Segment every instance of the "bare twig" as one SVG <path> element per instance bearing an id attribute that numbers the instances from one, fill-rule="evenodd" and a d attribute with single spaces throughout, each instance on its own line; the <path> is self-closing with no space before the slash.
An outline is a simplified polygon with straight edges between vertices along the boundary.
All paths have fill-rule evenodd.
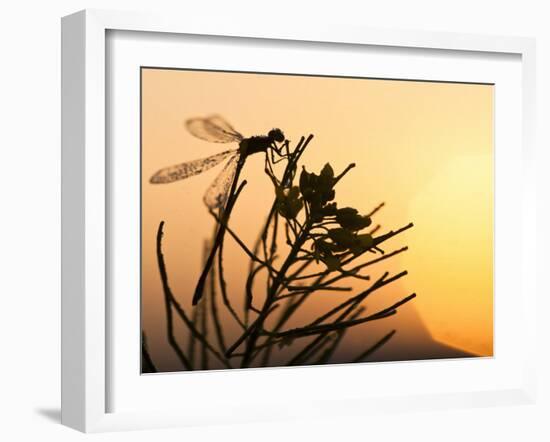
<path id="1" fill-rule="evenodd" d="M 190 362 L 192 366 L 194 366 L 195 358 L 196 338 L 193 333 L 189 333 L 188 344 L 188 357 Z M 195 307 L 192 311 L 191 321 L 194 327 L 197 327 L 199 309 Z"/>
<path id="2" fill-rule="evenodd" d="M 167 307 L 167 320 L 169 317 L 170 331 L 173 327 L 172 322 L 172 314 L 170 306 L 173 306 L 175 310 L 193 335 L 225 366 L 231 369 L 231 367 L 227 360 L 224 358 L 216 351 L 199 331 L 188 317 L 184 310 L 174 297 L 168 284 L 168 280 L 162 250 L 162 241 L 164 221 L 160 222 L 157 237 L 157 253 L 159 265 Z M 183 365 L 192 369 L 185 355 L 181 352 L 187 363 Z"/>
<path id="3" fill-rule="evenodd" d="M 361 362 L 372 354 L 386 343 L 395 335 L 396 331 L 397 330 L 392 330 L 391 332 L 386 335 L 381 339 L 373 345 L 359 355 L 350 362 Z"/>
<path id="4" fill-rule="evenodd" d="M 251 260 L 256 262 L 263 266 L 268 268 L 271 272 L 277 273 L 277 271 L 267 262 L 260 259 L 255 253 L 251 251 L 231 228 L 225 223 L 225 228 L 226 230 L 242 249 L 249 257 Z M 213 212 L 211 212 L 212 215 L 216 220 L 219 224 L 223 224 L 223 220 Z"/>
<path id="5" fill-rule="evenodd" d="M 186 357 L 176 340 L 174 333 L 172 306 L 172 295 L 168 283 L 168 279 L 161 247 L 163 232 L 164 221 L 161 221 L 159 227 L 157 235 L 157 258 L 164 294 L 168 342 L 171 346 L 184 367 L 189 370 L 192 370 L 193 368 L 187 357 Z"/>
<path id="6" fill-rule="evenodd" d="M 142 372 L 154 373 L 158 372 L 158 371 L 152 359 L 148 350 L 148 348 L 146 340 L 146 336 L 144 332 L 142 332 L 142 353 L 144 365 L 148 366 L 146 367 L 145 371 L 143 366 L 142 368 Z"/>
<path id="7" fill-rule="evenodd" d="M 205 340 L 208 339 L 208 322 L 207 317 L 209 296 L 205 296 L 203 301 L 197 308 L 201 309 L 200 331 Z M 200 358 L 202 370 L 207 370 L 209 365 L 207 347 L 202 344 L 201 349 Z M 211 277 L 211 273 L 209 277 Z"/>
<path id="8" fill-rule="evenodd" d="M 218 280 L 223 301 L 224 305 L 229 312 L 235 320 L 241 327 L 244 330 L 246 327 L 244 323 L 243 323 L 234 309 L 229 299 L 227 292 L 227 287 L 225 279 L 223 262 L 224 242 L 224 238 L 222 237 L 219 247 L 218 254 Z"/>
<path id="9" fill-rule="evenodd" d="M 350 298 L 321 316 L 311 323 L 310 325 L 316 325 L 321 323 L 339 311 L 353 304 L 357 304 L 361 302 L 369 296 L 370 294 L 384 286 L 389 284 L 408 274 L 404 271 L 387 279 L 386 278 L 389 273 L 385 273 L 366 290 L 351 298 Z"/>
<path id="10" fill-rule="evenodd" d="M 217 302 L 216 278 L 215 277 L 216 271 L 216 267 L 214 264 L 212 267 L 212 272 L 210 282 L 210 302 L 212 318 L 218 342 L 220 348 L 222 353 L 225 352 L 226 346 L 223 331 L 218 313 Z"/>
<path id="11" fill-rule="evenodd" d="M 287 337 L 297 337 L 313 335 L 329 331 L 333 331 L 351 327 L 356 325 L 390 316 L 396 313 L 396 309 L 407 302 L 416 297 L 416 294 L 412 294 L 389 307 L 375 313 L 364 318 L 346 321 L 341 323 L 325 324 L 297 328 L 281 332 L 272 333 L 264 330 L 264 333 L 278 338 Z"/>
<path id="12" fill-rule="evenodd" d="M 369 217 L 371 217 L 376 213 L 383 207 L 385 206 L 385 205 L 384 201 L 377 206 L 370 212 L 366 215 Z"/>
<path id="13" fill-rule="evenodd" d="M 304 364 L 311 360 L 316 355 L 326 346 L 329 345 L 315 363 L 316 364 L 326 363 L 330 358 L 342 340 L 346 333 L 347 329 L 345 328 L 335 332 L 327 332 L 320 336 L 314 341 L 307 346 L 295 356 L 288 361 L 286 365 L 292 366 L 293 365 Z M 355 312 L 351 317 L 352 320 L 356 319 L 365 309 L 364 306 Z"/>

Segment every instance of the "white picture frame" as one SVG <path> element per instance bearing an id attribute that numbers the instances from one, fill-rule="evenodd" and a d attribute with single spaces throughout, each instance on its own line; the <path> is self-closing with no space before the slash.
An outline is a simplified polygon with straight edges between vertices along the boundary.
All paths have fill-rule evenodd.
<path id="1" fill-rule="evenodd" d="M 62 424 L 87 432 L 192 425 L 225 422 L 243 422 L 302 417 L 364 414 L 375 410 L 391 411 L 529 403 L 534 401 L 536 389 L 534 341 L 535 325 L 532 320 L 536 315 L 535 254 L 535 183 L 534 168 L 535 44 L 534 39 L 409 31 L 392 31 L 308 24 L 299 28 L 291 25 L 247 22 L 218 23 L 194 18 L 167 17 L 121 12 L 87 10 L 62 18 L 62 368 Z M 108 331 L 110 320 L 106 273 L 108 242 L 112 240 L 107 222 L 110 204 L 107 170 L 109 158 L 107 154 L 106 36 L 109 31 L 135 31 L 177 35 L 232 37 L 291 42 L 332 43 L 375 46 L 382 48 L 422 49 L 476 53 L 480 58 L 487 54 L 512 54 L 521 58 L 521 120 L 514 122 L 521 133 L 521 210 L 515 212 L 519 239 L 516 246 L 522 260 L 518 280 L 521 301 L 516 326 L 521 326 L 524 345 L 518 358 L 522 373 L 497 388 L 467 387 L 467 378 L 462 392 L 450 392 L 440 385 L 425 394 L 409 393 L 373 397 L 359 393 L 353 397 L 339 396 L 337 392 L 324 398 L 312 398 L 307 405 L 262 406 L 241 396 L 228 406 L 223 402 L 190 410 L 170 408 L 127 411 L 109 411 L 108 397 L 111 388 L 109 373 L 112 356 L 109 352 Z M 193 382 L 241 382 L 251 390 L 267 380 L 283 376 L 279 369 L 251 371 L 247 378 L 245 372 L 221 372 L 206 378 L 195 377 Z M 357 376 L 363 364 L 352 369 L 348 367 L 331 367 L 351 376 Z M 286 377 L 301 376 L 299 371 L 285 373 Z M 504 253 L 497 240 L 496 253 Z M 456 364 L 455 371 L 464 368 Z"/>

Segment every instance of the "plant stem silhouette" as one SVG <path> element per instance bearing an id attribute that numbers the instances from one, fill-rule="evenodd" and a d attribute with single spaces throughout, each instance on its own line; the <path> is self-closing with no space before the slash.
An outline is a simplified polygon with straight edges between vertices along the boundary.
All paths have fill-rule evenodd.
<path id="1" fill-rule="evenodd" d="M 336 187 L 356 166 L 353 162 L 336 175 L 328 162 L 319 173 L 308 172 L 302 164 L 300 174 L 299 166 L 303 154 L 314 138 L 310 136 L 301 138 L 293 150 L 287 142 L 285 152 L 279 152 L 279 159 L 266 153 L 265 172 L 272 182 L 275 196 L 255 242 L 250 247 L 231 223 L 230 215 L 236 208 L 247 181 L 239 181 L 240 167 L 232 184 L 224 211 L 211 213 L 216 226 L 212 240 L 205 247 L 204 267 L 192 299 L 192 315 L 190 320 L 181 302 L 171 291 L 162 248 L 164 221 L 160 222 L 157 234 L 157 259 L 164 297 L 168 342 L 178 358 L 183 370 L 261 366 L 271 366 L 273 357 L 277 354 L 277 364 L 294 365 L 333 363 L 340 347 L 345 346 L 347 330 L 395 315 L 400 307 L 414 299 L 416 294 L 401 297 L 400 301 L 366 314 L 364 304 L 371 294 L 407 276 L 407 271 L 373 277 L 369 270 L 407 251 L 406 245 L 386 253 L 384 243 L 413 227 L 412 223 L 376 236 L 382 228 L 379 224 L 372 226 L 372 219 L 386 204 L 380 203 L 364 215 L 353 207 L 340 207 L 336 199 Z M 224 268 L 225 241 L 233 241 L 248 262 L 248 269 L 241 292 L 229 293 Z M 310 299 L 329 297 L 339 293 L 346 296 L 343 300 L 321 312 L 317 318 L 289 327 Z M 358 362 L 368 359 L 396 335 L 393 330 L 348 361 Z M 176 338 L 174 322 L 178 318 L 188 332 L 188 345 L 185 353 Z M 150 358 L 143 336 L 143 359 L 152 371 L 158 370 Z M 228 333 L 228 319 L 235 321 L 237 328 Z M 367 288 L 352 291 L 360 283 Z M 372 254 L 376 255 L 371 259 L 364 259 Z M 284 164 L 280 167 L 273 167 L 280 162 Z"/>

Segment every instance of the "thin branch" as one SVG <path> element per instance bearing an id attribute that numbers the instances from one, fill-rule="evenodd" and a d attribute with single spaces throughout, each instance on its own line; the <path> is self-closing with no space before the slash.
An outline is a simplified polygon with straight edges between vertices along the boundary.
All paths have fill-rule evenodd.
<path id="1" fill-rule="evenodd" d="M 246 345 L 247 350 L 244 352 L 250 355 L 251 351 L 254 347 L 259 334 L 265 320 L 269 314 L 272 303 L 276 301 L 276 295 L 279 288 L 283 283 L 285 274 L 290 267 L 302 245 L 307 239 L 307 234 L 312 225 L 308 223 L 300 234 L 286 258 L 280 269 L 278 274 L 270 288 L 260 315 L 256 319 L 250 326 L 248 330 L 243 333 L 228 350 L 226 356 L 236 349 L 244 340 L 248 338 Z M 246 367 L 250 361 L 249 355 L 242 359 L 241 367 Z"/>
<path id="2" fill-rule="evenodd" d="M 374 244 L 373 248 L 377 248 L 376 246 L 385 241 L 413 227 L 413 223 L 409 223 L 409 224 L 395 231 L 391 231 L 385 234 L 372 239 Z M 347 259 L 342 261 L 340 265 L 346 265 L 367 253 L 368 252 L 373 252 L 372 248 L 361 253 L 354 255 Z"/>
<path id="3" fill-rule="evenodd" d="M 187 351 L 189 360 L 192 366 L 194 366 L 195 358 L 195 353 L 196 343 L 197 339 L 193 333 L 189 333 L 188 344 L 188 349 Z M 192 309 L 191 321 L 196 328 L 197 325 L 199 309 L 197 308 L 193 308 L 195 309 Z"/>
<path id="4" fill-rule="evenodd" d="M 396 255 L 408 250 L 408 247 L 404 247 L 387 254 L 373 260 L 368 261 L 362 264 L 345 271 L 341 274 L 334 277 L 324 282 L 324 284 L 332 284 L 347 276 L 353 276 L 355 273 L 364 268 L 390 258 Z M 323 278 L 327 276 L 332 272 L 327 271 L 318 273 L 319 279 L 312 284 L 317 284 L 321 282 Z M 354 277 L 366 280 L 370 280 L 370 277 L 368 276 L 361 277 L 360 275 L 355 275 Z M 347 260 L 342 265 L 348 264 L 351 260 Z"/>
<path id="5" fill-rule="evenodd" d="M 335 292 L 333 291 L 348 292 L 352 290 L 352 287 L 324 286 L 318 286 L 313 288 L 307 287 L 303 287 L 300 289 L 296 288 L 292 288 L 292 291 L 289 293 L 284 293 L 277 296 L 277 300 L 281 300 L 287 298 L 292 297 L 303 294 L 310 293 L 313 291 L 320 292 L 326 291 L 330 291 Z"/>
<path id="6" fill-rule="evenodd" d="M 289 275 L 286 279 L 290 281 L 292 281 L 308 279 L 316 277 L 328 275 L 330 272 L 329 270 L 325 270 L 323 271 L 322 271 L 310 274 L 300 276 L 296 275 L 295 277 L 293 273 L 293 275 Z"/>
<path id="7" fill-rule="evenodd" d="M 277 248 L 277 238 L 278 224 L 278 220 L 279 218 L 278 213 L 275 213 L 272 231 L 271 245 L 269 250 L 270 254 L 271 257 L 275 255 Z"/>
<path id="8" fill-rule="evenodd" d="M 189 329 L 206 348 L 221 362 L 228 368 L 231 368 L 229 362 L 218 353 L 190 321 L 185 312 L 177 301 L 172 297 L 172 302 L 174 306 L 176 311 L 186 325 Z"/>
<path id="9" fill-rule="evenodd" d="M 270 266 L 267 262 L 260 259 L 256 254 L 251 251 L 231 228 L 225 223 L 225 228 L 226 230 L 242 249 L 249 257 L 253 261 L 258 263 L 268 268 L 271 272 L 277 273 L 277 270 Z M 223 222 L 215 213 L 211 211 L 212 216 L 216 219 L 218 223 L 222 224 Z"/>
<path id="10" fill-rule="evenodd" d="M 287 362 L 286 366 L 291 366 L 301 364 L 305 364 L 317 354 L 328 344 L 332 343 L 323 353 L 314 364 L 324 363 L 329 360 L 345 335 L 347 329 L 343 329 L 338 331 L 329 333 L 328 332 L 320 336 Z M 354 315 L 352 315 L 351 320 L 355 319 L 365 310 L 364 306 L 356 311 Z"/>
<path id="11" fill-rule="evenodd" d="M 375 235 L 373 234 L 376 233 L 381 227 L 380 223 L 379 225 L 378 223 L 376 226 L 371 229 L 368 233 L 371 235 Z"/>
<path id="12" fill-rule="evenodd" d="M 324 324 L 313 326 L 308 326 L 289 330 L 282 332 L 272 333 L 264 330 L 264 333 L 278 338 L 289 337 L 299 337 L 306 336 L 343 329 L 379 319 L 393 315 L 397 312 L 397 308 L 415 298 L 416 294 L 413 293 L 405 298 L 389 307 L 375 313 L 364 318 L 346 321 L 340 323 Z"/>
<path id="13" fill-rule="evenodd" d="M 335 177 L 333 182 L 333 186 L 337 184 L 340 179 L 348 173 L 352 168 L 356 167 L 356 164 L 354 163 L 350 163 L 342 173 Z"/>
<path id="14" fill-rule="evenodd" d="M 212 318 L 218 342 L 220 348 L 222 352 L 225 352 L 226 347 L 225 342 L 223 331 L 220 320 L 218 312 L 217 303 L 217 293 L 215 279 L 215 271 L 216 267 L 214 264 L 212 267 L 212 272 L 210 284 L 211 300 L 210 307 L 211 305 L 211 310 Z"/>
<path id="15" fill-rule="evenodd" d="M 236 199 L 246 184 L 246 180 L 243 181 L 237 189 L 237 186 L 242 169 L 244 165 L 244 158 L 242 155 L 238 160 L 234 175 L 229 192 L 229 197 L 223 210 L 222 216 L 224 223 L 219 224 L 218 229 L 205 265 L 201 273 L 192 298 L 192 305 L 197 305 L 203 295 L 203 292 L 206 281 L 220 244 L 225 234 L 225 228 L 224 226 L 229 218 L 234 206 Z"/>
<path id="16" fill-rule="evenodd" d="M 339 311 L 347 307 L 352 304 L 357 304 L 361 302 L 369 296 L 370 294 L 384 286 L 389 284 L 406 275 L 407 275 L 407 271 L 404 271 L 387 279 L 388 272 L 385 273 L 367 289 L 355 296 L 350 298 L 313 321 L 310 325 L 316 325 L 321 323 Z"/>
<path id="17" fill-rule="evenodd" d="M 289 298 L 281 312 L 273 330 L 277 332 L 292 315 L 300 301 L 300 299 L 296 300 L 293 298 Z M 273 341 L 272 337 L 268 337 L 264 345 L 265 349 L 261 364 L 261 366 L 267 366 L 273 349 L 273 345 L 278 343 Z"/>
<path id="18" fill-rule="evenodd" d="M 253 268 L 247 279 L 245 286 L 245 290 L 246 294 L 245 300 L 246 308 L 252 310 L 256 312 L 258 311 L 253 305 L 253 287 L 256 274 L 265 267 L 261 264 L 259 267 Z"/>
<path id="19" fill-rule="evenodd" d="M 218 281 L 222 298 L 224 305 L 238 324 L 240 325 L 243 330 L 246 328 L 244 323 L 241 320 L 234 309 L 229 299 L 227 292 L 227 285 L 225 279 L 223 262 L 224 242 L 223 236 L 219 244 L 218 255 Z"/>
<path id="20" fill-rule="evenodd" d="M 163 231 L 164 221 L 161 221 L 157 233 L 157 259 L 164 293 L 168 342 L 171 346 L 182 364 L 188 371 L 193 369 L 191 364 L 179 346 L 174 335 L 172 305 L 172 295 L 168 283 L 168 279 L 161 246 Z"/>
<path id="21" fill-rule="evenodd" d="M 385 254 L 384 255 L 359 265 L 347 271 L 349 272 L 353 272 L 358 271 L 364 268 L 388 259 L 398 254 L 399 254 L 408 250 L 408 246 L 406 246 L 392 252 Z"/>
<path id="22" fill-rule="evenodd" d="M 142 372 L 154 373 L 158 372 L 158 371 L 152 359 L 148 350 L 148 346 L 147 345 L 145 332 L 142 332 L 142 354 L 144 365 L 148 366 L 146 370 L 144 371 L 142 366 Z"/>
<path id="23" fill-rule="evenodd" d="M 370 347 L 351 361 L 352 362 L 354 363 L 361 362 L 372 354 L 377 350 L 380 348 L 394 336 L 396 332 L 396 330 L 392 330 L 391 332 L 386 335 L 376 343 L 372 346 Z"/>
<path id="24" fill-rule="evenodd" d="M 208 339 L 208 323 L 207 319 L 208 303 L 209 297 L 205 295 L 203 302 L 198 306 L 201 310 L 201 314 L 200 331 L 205 340 Z M 201 363 L 201 370 L 207 370 L 209 365 L 208 358 L 208 354 L 206 346 L 202 344 L 201 349 L 200 357 Z M 211 274 L 210 272 L 209 278 L 211 278 Z"/>
<path id="25" fill-rule="evenodd" d="M 392 237 L 397 235 L 408 229 L 412 228 L 414 225 L 413 223 L 410 223 L 405 226 L 401 228 L 394 231 L 391 231 L 383 235 L 373 238 L 374 245 L 376 246 L 381 243 L 391 238 Z"/>
<path id="26" fill-rule="evenodd" d="M 218 353 L 198 330 L 188 317 L 184 310 L 174 297 L 168 284 L 168 279 L 165 266 L 164 259 L 162 252 L 162 241 L 164 221 L 161 221 L 157 235 L 157 255 L 159 263 L 159 267 L 167 306 L 167 317 L 172 325 L 172 313 L 170 307 L 171 304 L 185 324 L 200 342 L 219 360 L 228 368 L 232 368 L 231 367 L 227 360 Z"/>
<path id="27" fill-rule="evenodd" d="M 306 355 L 313 349 L 322 344 L 324 337 L 332 333 L 328 331 L 319 335 L 290 360 L 288 364 L 293 365 L 295 362 L 300 360 Z M 356 307 L 359 307 L 356 312 L 356 313 L 351 316 L 351 320 L 357 318 L 366 308 L 361 306 L 357 303 L 352 305 L 345 310 L 334 322 L 334 324 L 339 324 L 346 320 Z M 341 340 L 347 329 L 345 328 L 337 332 Z M 329 358 L 332 353 L 328 354 L 324 354 L 323 357 Z M 339 344 L 336 341 L 335 346 Z M 333 350 L 333 353 L 336 349 L 336 346 Z"/>
<path id="28" fill-rule="evenodd" d="M 297 292 L 302 291 L 309 290 L 313 288 L 313 290 L 326 291 L 324 290 L 331 291 L 350 291 L 353 289 L 350 287 L 330 286 L 325 283 L 309 286 L 305 286 L 297 285 L 298 286 L 289 285 L 284 287 L 291 292 Z"/>
<path id="29" fill-rule="evenodd" d="M 383 207 L 385 206 L 385 205 L 384 201 L 377 206 L 369 213 L 365 216 L 371 217 L 376 213 Z"/>

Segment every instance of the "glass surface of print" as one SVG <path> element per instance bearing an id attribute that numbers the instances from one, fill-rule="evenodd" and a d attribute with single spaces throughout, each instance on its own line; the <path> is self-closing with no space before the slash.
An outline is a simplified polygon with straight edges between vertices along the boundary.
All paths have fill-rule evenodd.
<path id="1" fill-rule="evenodd" d="M 493 85 L 417 81 L 141 68 L 141 210 L 142 220 L 141 241 L 142 373 L 199 370 L 493 356 Z"/>

